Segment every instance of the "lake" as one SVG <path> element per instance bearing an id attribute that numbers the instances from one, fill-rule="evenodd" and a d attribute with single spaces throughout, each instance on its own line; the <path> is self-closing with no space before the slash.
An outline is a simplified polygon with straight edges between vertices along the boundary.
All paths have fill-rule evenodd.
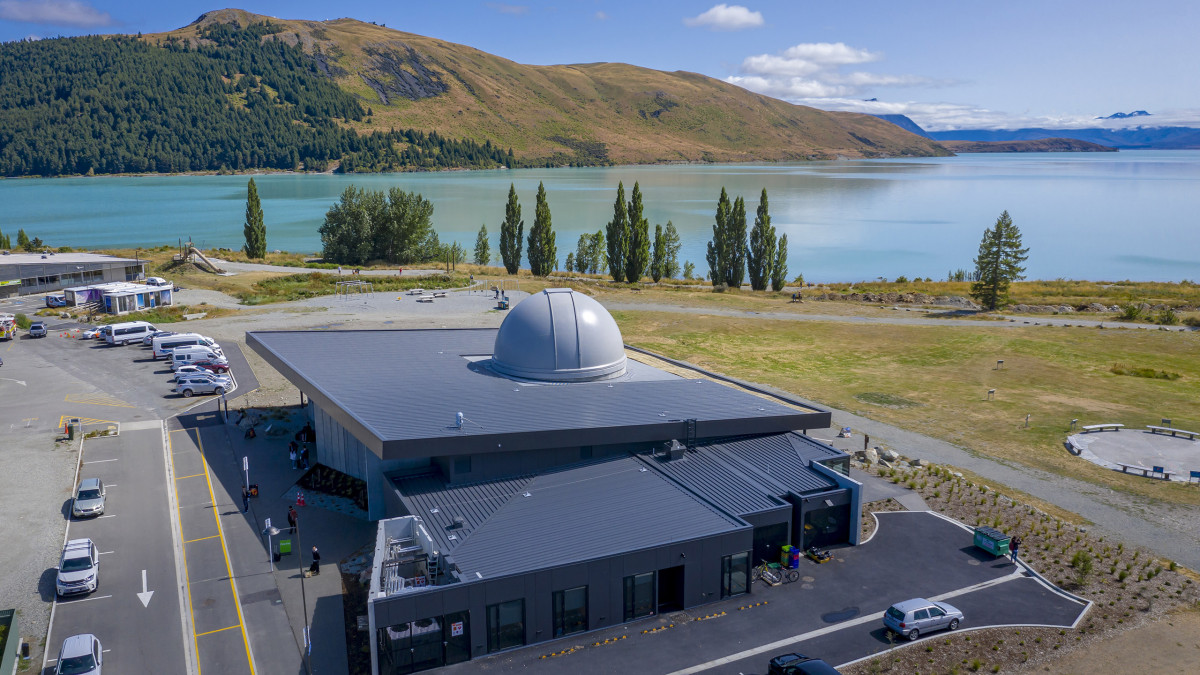
<path id="1" fill-rule="evenodd" d="M 611 217 L 617 182 L 640 182 L 651 227 L 672 220 L 683 238 L 679 261 L 691 260 L 701 275 L 708 271 L 704 256 L 721 187 L 744 197 L 751 226 L 761 190 L 767 188 L 773 225 L 789 237 L 789 277 L 803 272 L 807 281 L 853 281 L 916 276 L 944 279 L 950 269 L 971 268 L 983 231 L 1008 209 L 1030 249 L 1028 278 L 1157 281 L 1200 280 L 1200 151 L 1124 151 L 1117 153 L 974 154 L 951 158 L 855 160 L 776 164 L 638 166 L 391 174 L 255 176 L 265 213 L 269 249 L 312 253 L 322 248 L 317 230 L 327 211 L 348 184 L 381 191 L 393 186 L 420 193 L 435 204 L 434 223 L 443 242 L 459 241 L 471 252 L 480 224 L 487 224 L 494 251 L 510 182 L 516 185 L 528 231 L 534 217 L 534 198 L 539 180 L 546 184 L 561 264 L 581 233 L 602 229 Z M 146 176 L 0 180 L 0 230 L 14 238 L 19 227 L 53 245 L 94 248 L 173 245 L 190 237 L 201 247 L 241 247 L 247 176 Z"/>

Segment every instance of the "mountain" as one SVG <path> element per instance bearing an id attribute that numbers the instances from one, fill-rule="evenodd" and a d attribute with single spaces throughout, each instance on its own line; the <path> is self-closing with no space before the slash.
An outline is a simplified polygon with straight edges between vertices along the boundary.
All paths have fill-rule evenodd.
<path id="1" fill-rule="evenodd" d="M 1200 128 L 1182 127 L 1138 127 L 1125 129 L 1057 129 L 1031 128 L 1011 130 L 959 130 L 930 132 L 929 136 L 938 141 L 957 140 L 994 142 L 1001 141 L 1034 140 L 1053 138 L 1070 138 L 1122 149 L 1200 149 Z"/>
<path id="2" fill-rule="evenodd" d="M 982 141 L 941 141 L 942 145 L 956 153 L 1017 153 L 1040 152 L 1116 152 L 1118 149 L 1084 141 L 1064 138 L 1050 138 L 1035 140 L 986 142 Z"/>
<path id="3" fill-rule="evenodd" d="M 899 127 L 917 135 L 927 138 L 931 138 L 927 132 L 912 120 L 906 116 L 901 114 L 879 114 L 874 116 L 878 118 L 892 123 Z"/>
<path id="4" fill-rule="evenodd" d="M 319 70 L 374 114 L 345 125 L 360 130 L 415 128 L 512 149 L 518 159 L 556 163 L 622 163 L 820 159 L 838 157 L 933 156 L 949 154 L 938 145 L 863 114 L 826 112 L 777 100 L 696 73 L 658 71 L 620 63 L 598 63 L 544 66 L 524 65 L 459 44 L 350 19 L 323 21 L 284 20 L 229 9 L 207 12 L 191 25 L 169 33 L 143 36 L 152 45 L 173 39 L 202 44 L 202 32 L 216 24 L 245 27 L 266 21 L 277 32 L 262 39 L 297 46 L 313 59 Z"/>
<path id="5" fill-rule="evenodd" d="M 1126 119 L 1145 116 L 1150 116 L 1151 114 L 1144 110 L 1137 110 L 1130 113 L 1118 112 L 1108 116 L 1096 117 L 1095 120 L 1115 120 Z"/>

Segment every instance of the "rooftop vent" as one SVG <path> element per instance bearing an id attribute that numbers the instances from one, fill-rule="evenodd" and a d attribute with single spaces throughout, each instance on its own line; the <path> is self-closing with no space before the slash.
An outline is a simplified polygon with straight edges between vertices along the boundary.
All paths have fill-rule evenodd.
<path id="1" fill-rule="evenodd" d="M 677 440 L 672 439 L 663 444 L 663 450 L 669 460 L 675 460 L 683 458 L 687 450 L 687 446 Z"/>

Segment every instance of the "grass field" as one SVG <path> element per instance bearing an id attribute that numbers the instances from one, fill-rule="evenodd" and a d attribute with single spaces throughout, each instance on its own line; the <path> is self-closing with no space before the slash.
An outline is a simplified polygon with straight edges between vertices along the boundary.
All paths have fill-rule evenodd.
<path id="1" fill-rule="evenodd" d="M 626 342 L 726 374 L 768 384 L 830 406 L 930 435 L 979 453 L 1161 499 L 1192 504 L 1200 503 L 1200 491 L 1193 486 L 1147 481 L 1109 471 L 1070 456 L 1062 446 L 1072 418 L 1081 423 L 1121 422 L 1133 428 L 1171 418 L 1175 427 L 1200 430 L 1200 334 L 1192 332 L 1124 331 L 1041 326 L 1017 327 L 887 326 L 815 321 L 796 322 L 735 317 L 614 311 Z M 1115 374 L 1114 366 L 1152 369 L 1180 375 L 1175 380 Z M 996 389 L 995 400 L 987 400 L 987 390 Z M 1002 369 L 995 368 L 998 358 L 1005 361 Z"/>

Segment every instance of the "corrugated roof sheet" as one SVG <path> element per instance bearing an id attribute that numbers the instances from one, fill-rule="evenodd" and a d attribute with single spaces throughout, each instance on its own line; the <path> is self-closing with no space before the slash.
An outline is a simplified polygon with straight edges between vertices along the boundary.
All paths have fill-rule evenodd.
<path id="1" fill-rule="evenodd" d="M 447 552 L 456 548 L 497 509 L 515 494 L 520 494 L 534 476 L 527 476 L 468 485 L 449 487 L 440 475 L 428 474 L 422 476 L 398 478 L 393 481 L 411 515 L 419 516 L 426 523 L 429 534 L 437 542 L 440 551 Z M 453 528 L 455 517 L 461 517 L 465 524 L 460 528 Z"/>
<path id="2" fill-rule="evenodd" d="M 784 502 L 772 497 L 769 493 L 774 491 L 748 477 L 744 471 L 718 459 L 716 453 L 707 447 L 701 447 L 686 453 L 683 458 L 669 461 L 665 455 L 638 457 L 643 461 L 652 465 L 689 489 L 732 514 L 742 516 L 779 508 Z"/>
<path id="3" fill-rule="evenodd" d="M 480 522 L 472 524 L 472 531 L 450 553 L 466 580 L 498 577 L 573 563 L 742 529 L 750 526 L 702 501 L 659 473 L 647 468 L 631 456 L 543 473 L 517 486 L 512 480 L 440 491 L 426 490 L 421 498 L 426 503 L 447 502 L 454 498 L 479 497 L 486 508 L 492 506 L 488 489 L 508 496 Z"/>
<path id="4" fill-rule="evenodd" d="M 805 459 L 810 462 L 818 462 L 830 459 L 847 457 L 846 453 L 821 441 L 805 435 L 791 432 L 788 437 L 796 451 Z"/>
<path id="5" fill-rule="evenodd" d="M 802 494 L 836 487 L 836 482 L 808 467 L 808 461 L 800 456 L 789 438 L 790 434 L 776 434 L 772 435 L 737 439 L 708 444 L 703 447 L 734 466 L 752 470 L 756 480 L 767 485 L 778 485 L 795 494 Z"/>
<path id="6" fill-rule="evenodd" d="M 767 432 L 806 428 L 815 417 L 829 417 L 823 410 L 806 413 L 708 380 L 675 378 L 655 380 L 641 379 L 560 384 L 522 383 L 498 376 L 466 357 L 490 354 L 497 329 L 248 332 L 248 344 L 337 417 L 336 410 L 345 411 L 343 422 L 363 442 L 387 459 L 395 453 L 416 452 L 432 445 L 425 455 L 480 451 L 511 440 L 506 449 L 562 446 L 575 440 L 584 445 L 594 441 L 577 437 L 579 432 L 611 435 L 616 429 L 629 441 L 664 440 L 678 434 L 685 419 L 697 419 L 699 424 L 742 424 L 751 419 Z M 455 414 L 462 411 L 468 422 L 461 429 L 454 426 Z"/>

